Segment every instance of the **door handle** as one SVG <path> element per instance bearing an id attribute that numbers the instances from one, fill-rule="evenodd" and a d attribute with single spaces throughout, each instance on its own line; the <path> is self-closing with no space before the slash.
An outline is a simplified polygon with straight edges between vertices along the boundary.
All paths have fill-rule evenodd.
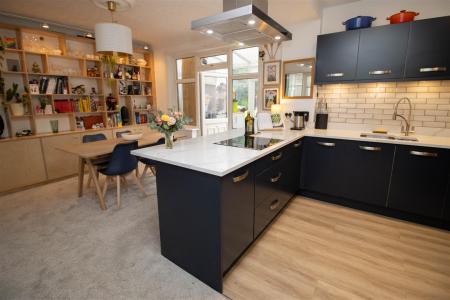
<path id="1" fill-rule="evenodd" d="M 438 155 L 438 153 L 433 152 L 429 152 L 413 151 L 415 150 L 411 151 L 410 150 L 410 154 L 415 156 L 430 157 L 437 157 Z"/>
<path id="2" fill-rule="evenodd" d="M 329 147 L 335 147 L 335 143 L 327 142 L 317 142 L 317 144 L 322 146 Z"/>
<path id="3" fill-rule="evenodd" d="M 302 142 L 300 141 L 292 146 L 294 146 L 294 148 L 297 148 L 301 146 Z"/>
<path id="4" fill-rule="evenodd" d="M 390 70 L 375 70 L 373 71 L 369 71 L 369 75 L 379 75 L 390 74 L 393 72 Z"/>
<path id="5" fill-rule="evenodd" d="M 447 68 L 445 67 L 426 67 L 424 68 L 420 68 L 420 72 L 443 72 L 447 71 Z"/>
<path id="6" fill-rule="evenodd" d="M 330 73 L 325 75 L 327 76 L 325 77 L 343 77 L 344 75 L 344 73 Z"/>
<path id="7" fill-rule="evenodd" d="M 380 147 L 364 146 L 359 146 L 360 149 L 366 151 L 370 151 L 377 152 L 375 151 L 380 151 L 383 149 Z"/>
<path id="8" fill-rule="evenodd" d="M 242 181 L 246 179 L 248 177 L 249 173 L 249 172 L 247 169 L 244 173 L 238 176 L 233 177 L 233 183 L 237 183 Z"/>
<path id="9" fill-rule="evenodd" d="M 276 199 L 272 201 L 269 207 L 271 209 L 269 210 L 274 210 L 279 206 L 280 202 L 278 199 Z"/>
<path id="10" fill-rule="evenodd" d="M 273 177 L 271 177 L 270 181 L 273 183 L 277 182 L 281 178 L 282 174 L 280 171 L 277 176 Z"/>
<path id="11" fill-rule="evenodd" d="M 274 155 L 271 157 L 272 161 L 275 161 L 281 159 L 282 155 L 282 151 L 281 153 L 280 151 L 278 155 Z"/>

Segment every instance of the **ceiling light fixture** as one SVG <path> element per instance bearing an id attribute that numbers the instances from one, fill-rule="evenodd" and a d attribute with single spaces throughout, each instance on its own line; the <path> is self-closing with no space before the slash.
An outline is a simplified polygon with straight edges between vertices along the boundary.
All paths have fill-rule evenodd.
<path id="1" fill-rule="evenodd" d="M 256 21 L 252 19 L 248 21 L 248 22 L 249 25 L 253 25 L 257 22 Z"/>
<path id="2" fill-rule="evenodd" d="M 93 37 L 92 33 L 87 33 L 86 32 L 85 37 L 89 38 L 93 38 Z"/>
<path id="3" fill-rule="evenodd" d="M 276 40 L 280 40 L 281 38 L 281 36 L 278 36 L 278 35 L 273 38 Z"/>
<path id="4" fill-rule="evenodd" d="M 149 46 L 148 45 L 144 45 L 143 49 L 145 50 L 149 50 Z"/>
<path id="5" fill-rule="evenodd" d="M 47 29 L 51 28 L 50 27 L 47 23 L 43 23 L 42 26 L 42 28 Z"/>
<path id="6" fill-rule="evenodd" d="M 99 23 L 95 25 L 96 47 L 97 52 L 105 54 L 117 53 L 122 54 L 133 54 L 132 39 L 132 33 L 130 28 L 126 26 L 118 24 L 114 19 L 114 12 L 117 10 L 123 10 L 132 7 L 135 1 L 125 0 L 106 1 L 96 0 L 92 0 L 96 5 L 106 9 L 111 12 L 111 23 Z"/>
<path id="7" fill-rule="evenodd" d="M 213 30 L 209 29 L 205 32 L 208 34 L 212 34 L 215 32 Z"/>
<path id="8" fill-rule="evenodd" d="M 242 42 L 239 42 L 238 45 L 242 47 L 242 46 L 246 45 Z"/>

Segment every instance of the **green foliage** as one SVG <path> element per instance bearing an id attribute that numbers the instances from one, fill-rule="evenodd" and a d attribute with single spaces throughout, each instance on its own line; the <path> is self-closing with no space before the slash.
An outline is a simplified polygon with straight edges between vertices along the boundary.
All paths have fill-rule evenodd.
<path id="1" fill-rule="evenodd" d="M 6 102 L 11 102 L 15 97 L 16 99 L 20 96 L 19 95 L 17 91 L 18 89 L 18 85 L 17 83 L 13 83 L 12 88 L 9 88 L 6 92 Z"/>

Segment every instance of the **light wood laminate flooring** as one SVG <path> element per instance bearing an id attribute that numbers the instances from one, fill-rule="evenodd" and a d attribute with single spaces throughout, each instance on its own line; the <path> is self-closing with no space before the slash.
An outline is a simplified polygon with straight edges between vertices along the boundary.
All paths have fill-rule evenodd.
<path id="1" fill-rule="evenodd" d="M 224 294 L 232 299 L 450 299 L 450 232 L 385 217 L 297 196 L 267 229 L 227 275 L 224 284 Z"/>

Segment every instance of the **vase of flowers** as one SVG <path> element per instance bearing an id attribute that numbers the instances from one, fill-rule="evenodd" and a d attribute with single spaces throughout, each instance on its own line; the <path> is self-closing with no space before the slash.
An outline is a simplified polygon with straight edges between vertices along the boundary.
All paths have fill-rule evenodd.
<path id="1" fill-rule="evenodd" d="M 167 114 L 160 111 L 155 115 L 151 115 L 149 122 L 150 128 L 155 129 L 164 134 L 165 138 L 165 145 L 167 149 L 173 149 L 173 134 L 177 131 L 183 128 L 184 125 L 190 123 L 191 119 L 185 116 L 184 116 L 182 112 L 175 112 L 171 110 Z"/>

